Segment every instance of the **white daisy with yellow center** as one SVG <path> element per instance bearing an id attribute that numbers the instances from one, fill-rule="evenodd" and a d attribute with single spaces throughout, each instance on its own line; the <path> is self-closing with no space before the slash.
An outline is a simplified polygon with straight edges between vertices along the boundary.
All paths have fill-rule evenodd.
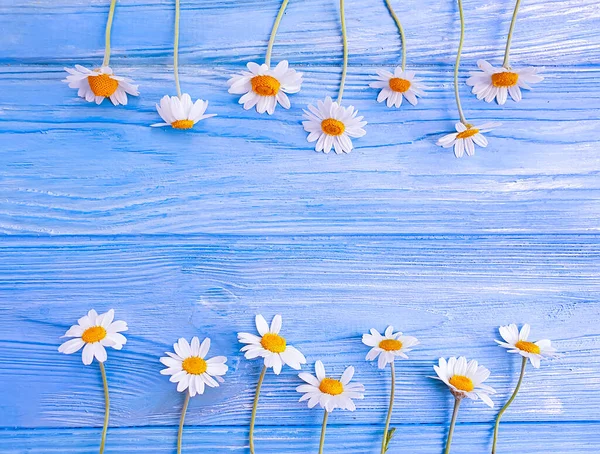
<path id="1" fill-rule="evenodd" d="M 397 357 L 408 359 L 407 353 L 411 351 L 412 347 L 416 346 L 419 342 L 415 337 L 409 336 L 404 336 L 402 332 L 393 333 L 393 326 L 388 326 L 383 335 L 373 328 L 370 330 L 370 334 L 364 334 L 361 341 L 366 345 L 372 347 L 366 357 L 366 361 L 372 361 L 378 358 L 378 367 L 383 370 L 387 364 L 393 363 Z"/>
<path id="2" fill-rule="evenodd" d="M 204 114 L 208 106 L 208 102 L 201 99 L 192 102 L 190 95 L 184 92 L 181 97 L 175 96 L 170 97 L 166 95 L 161 99 L 160 104 L 156 104 L 156 108 L 164 123 L 151 124 L 152 127 L 157 127 L 170 126 L 174 129 L 186 130 L 192 128 L 198 122 L 207 118 L 216 116 L 216 114 Z"/>
<path id="3" fill-rule="evenodd" d="M 286 93 L 291 94 L 300 92 L 303 74 L 289 68 L 288 61 L 284 60 L 271 69 L 265 64 L 260 65 L 253 62 L 247 64 L 248 71 L 242 71 L 241 75 L 232 76 L 228 82 L 230 94 L 243 94 L 239 100 L 245 110 L 255 107 L 258 113 L 264 113 L 273 114 L 278 103 L 287 110 L 292 106 Z"/>
<path id="4" fill-rule="evenodd" d="M 401 67 L 397 67 L 393 73 L 383 70 L 378 70 L 377 73 L 378 74 L 377 81 L 370 83 L 370 88 L 381 89 L 376 102 L 382 102 L 386 100 L 387 107 L 400 107 L 404 98 L 413 106 L 418 104 L 417 96 L 421 97 L 425 95 L 424 89 L 427 88 L 421 83 L 420 79 L 415 79 L 415 71 L 404 71 Z"/>
<path id="5" fill-rule="evenodd" d="M 121 350 L 126 343 L 126 338 L 120 333 L 128 330 L 126 322 L 122 321 L 114 321 L 114 310 L 112 309 L 105 313 L 99 315 L 93 308 L 87 315 L 79 319 L 77 325 L 73 325 L 62 337 L 67 337 L 74 338 L 65 342 L 59 346 L 58 351 L 62 353 L 69 354 L 75 353 L 83 347 L 82 360 L 85 365 L 90 365 L 95 357 L 101 364 L 107 360 L 107 353 L 105 347 L 111 347 L 117 350 Z"/>
<path id="6" fill-rule="evenodd" d="M 332 101 L 331 97 L 326 97 L 324 101 L 317 101 L 317 107 L 309 105 L 303 117 L 307 120 L 303 122 L 304 129 L 309 133 L 307 138 L 308 142 L 316 142 L 315 151 L 320 152 L 329 153 L 333 147 L 337 154 L 346 153 L 350 153 L 354 147 L 350 138 L 358 138 L 363 136 L 367 133 L 363 128 L 367 123 L 362 116 L 357 116 L 358 112 L 352 105 L 346 108 L 341 106 L 336 102 Z"/>
<path id="7" fill-rule="evenodd" d="M 68 84 L 70 88 L 77 89 L 79 96 L 89 102 L 96 102 L 99 106 L 105 98 L 109 98 L 114 105 L 127 105 L 128 101 L 127 94 L 134 96 L 139 96 L 138 85 L 133 84 L 131 79 L 126 78 L 114 75 L 112 70 L 109 66 L 105 66 L 92 70 L 76 64 L 74 68 L 63 68 L 70 74 L 62 81 Z"/>
<path id="8" fill-rule="evenodd" d="M 316 376 L 309 373 L 300 373 L 298 377 L 307 383 L 296 388 L 296 391 L 304 394 L 298 401 L 308 401 L 308 407 L 313 408 L 318 404 L 328 413 L 337 408 L 353 411 L 356 409 L 353 399 L 364 399 L 364 386 L 361 384 L 349 384 L 354 374 L 354 368 L 351 366 L 346 368 L 340 379 L 336 379 L 327 377 L 323 363 L 319 359 L 315 364 L 315 368 Z"/>
<path id="9" fill-rule="evenodd" d="M 519 332 L 516 324 L 511 324 L 507 326 L 502 326 L 498 329 L 505 342 L 495 340 L 499 345 L 508 349 L 510 353 L 517 353 L 524 357 L 529 359 L 534 368 L 540 368 L 540 359 L 546 359 L 555 356 L 556 350 L 551 344 L 551 341 L 547 339 L 540 340 L 536 342 L 529 342 L 528 339 L 530 332 L 530 325 L 525 323 Z"/>
<path id="10" fill-rule="evenodd" d="M 201 344 L 198 337 L 193 337 L 190 344 L 185 338 L 181 338 L 173 345 L 174 353 L 165 352 L 169 357 L 160 357 L 160 362 L 168 368 L 160 371 L 161 375 L 170 375 L 170 381 L 177 384 L 177 391 L 182 392 L 187 389 L 191 398 L 198 394 L 203 394 L 206 386 L 214 388 L 219 386 L 219 382 L 223 382 L 222 376 L 226 374 L 228 367 L 226 364 L 227 358 L 223 356 L 218 356 L 206 359 L 210 347 L 211 339 L 205 338 Z"/>
<path id="11" fill-rule="evenodd" d="M 495 68 L 491 64 L 484 60 L 478 60 L 477 64 L 481 71 L 471 71 L 466 83 L 472 87 L 472 93 L 476 94 L 479 100 L 483 99 L 488 103 L 496 99 L 499 105 L 504 105 L 509 95 L 516 102 L 521 101 L 522 97 L 521 88 L 531 90 L 530 84 L 541 82 L 545 78 L 537 74 L 541 69 L 530 67 L 518 70 L 505 68 L 506 67 Z"/>
<path id="12" fill-rule="evenodd" d="M 451 392 L 458 400 L 466 397 L 475 400 L 480 399 L 490 407 L 494 408 L 494 404 L 488 394 L 495 394 L 496 390 L 482 383 L 490 377 L 490 371 L 483 366 L 479 366 L 476 360 L 467 361 L 465 357 L 452 357 L 447 361 L 443 358 L 439 358 L 439 365 L 433 367 L 438 377 L 430 377 L 442 381 L 449 387 Z"/>
<path id="13" fill-rule="evenodd" d="M 276 315 L 269 326 L 263 316 L 259 314 L 255 319 L 256 326 L 260 337 L 249 333 L 238 333 L 238 339 L 240 343 L 247 344 L 241 349 L 247 359 L 253 359 L 259 357 L 264 358 L 264 366 L 267 368 L 272 368 L 276 375 L 280 374 L 283 364 L 285 364 L 296 370 L 301 370 L 301 364 L 306 364 L 306 359 L 302 353 L 292 346 L 287 344 L 286 339 L 279 334 L 282 326 L 282 319 L 281 315 Z"/>
<path id="14" fill-rule="evenodd" d="M 456 132 L 446 135 L 439 139 L 436 144 L 445 148 L 454 147 L 454 153 L 457 158 L 461 158 L 465 152 L 469 156 L 475 155 L 475 144 L 485 148 L 488 144 L 488 141 L 483 134 L 491 131 L 501 125 L 501 123 L 495 122 L 488 122 L 478 126 L 459 122 L 455 124 Z"/>

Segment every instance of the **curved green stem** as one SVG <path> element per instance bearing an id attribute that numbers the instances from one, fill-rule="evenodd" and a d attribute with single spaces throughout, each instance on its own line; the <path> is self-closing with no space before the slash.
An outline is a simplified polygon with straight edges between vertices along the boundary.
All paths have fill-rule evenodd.
<path id="1" fill-rule="evenodd" d="M 445 451 L 444 450 L 444 454 L 449 454 L 452 441 L 452 439 L 457 418 L 459 407 L 462 399 L 455 397 L 455 401 L 453 413 L 448 434 Z"/>
<path id="2" fill-rule="evenodd" d="M 509 59 L 510 49 L 513 34 L 517 16 L 521 1 L 522 0 L 517 0 L 515 6 L 511 22 L 507 39 L 503 64 L 503 68 L 510 69 Z"/>
<path id="3" fill-rule="evenodd" d="M 463 9 L 462 0 L 458 0 L 458 4 L 461 24 L 459 45 L 455 64 L 454 73 L 454 88 L 456 101 L 459 114 L 461 122 L 466 125 L 468 124 L 463 112 L 460 99 L 458 83 L 458 74 L 460 62 L 464 40 L 465 24 L 464 19 L 464 13 Z"/>
<path id="4" fill-rule="evenodd" d="M 181 454 L 182 446 L 182 436 L 185 418 L 190 399 L 190 394 L 186 390 L 186 396 L 184 402 L 180 419 L 177 442 L 177 454 Z"/>
<path id="5" fill-rule="evenodd" d="M 516 387 L 512 395 L 506 404 L 502 408 L 498 414 L 495 424 L 494 431 L 493 439 L 492 454 L 496 454 L 496 448 L 499 428 L 500 420 L 504 413 L 512 403 L 516 397 L 518 393 L 522 383 L 524 376 L 527 363 L 527 358 L 523 356 L 522 361 L 520 376 Z"/>
<path id="6" fill-rule="evenodd" d="M 107 66 L 109 65 L 111 50 L 110 46 L 111 44 L 111 32 L 114 15 L 117 0 L 111 0 L 107 22 L 105 32 L 105 51 L 102 66 Z"/>
<path id="7" fill-rule="evenodd" d="M 340 0 L 340 12 L 341 26 L 343 45 L 343 66 L 341 79 L 339 91 L 337 99 L 337 103 L 340 104 L 342 100 L 347 72 L 348 60 L 348 50 L 347 35 L 345 17 L 344 4 L 344 0 Z"/>
<path id="8" fill-rule="evenodd" d="M 324 442 L 326 431 L 327 422 L 329 414 L 329 412 L 325 411 L 322 426 L 320 439 L 319 450 L 319 454 L 323 453 Z"/>
<path id="9" fill-rule="evenodd" d="M 405 35 L 403 27 L 398 17 L 393 9 L 391 5 L 390 0 L 385 0 L 386 5 L 392 17 L 395 22 L 400 34 L 402 50 L 402 59 L 401 66 L 403 71 L 405 70 L 406 62 L 406 46 Z"/>
<path id="10" fill-rule="evenodd" d="M 102 377 L 103 383 L 105 402 L 105 412 L 103 428 L 101 439 L 101 443 L 99 453 L 102 454 L 104 453 L 108 426 L 109 421 L 110 407 L 110 402 L 109 393 L 105 368 L 103 363 L 99 362 L 100 369 Z"/>
<path id="11" fill-rule="evenodd" d="M 263 366 L 259 379 L 256 390 L 253 405 L 252 412 L 250 424 L 249 439 L 249 445 L 251 454 L 255 454 L 254 445 L 254 431 L 256 416 L 257 409 L 261 387 L 267 370 L 267 366 Z"/>
<path id="12" fill-rule="evenodd" d="M 395 374 L 395 370 L 394 361 L 391 364 L 391 387 L 390 398 L 387 416 L 386 420 L 384 433 L 381 450 L 381 454 L 385 454 L 387 450 L 389 440 L 388 439 L 388 432 L 390 424 L 393 409 L 395 394 L 395 380 L 396 382 Z"/>
<path id="13" fill-rule="evenodd" d="M 271 56 L 272 50 L 277 32 L 284 13 L 289 1 L 290 0 L 283 0 L 275 20 L 273 27 L 271 31 L 270 38 L 268 44 L 265 60 L 265 64 L 270 68 Z"/>
<path id="14" fill-rule="evenodd" d="M 174 33 L 174 60 L 173 58 L 174 75 L 177 92 L 178 97 L 181 97 L 181 91 L 179 79 L 178 62 L 179 40 L 180 31 L 179 33 L 180 25 L 180 0 L 175 0 L 176 4 L 175 16 Z"/>

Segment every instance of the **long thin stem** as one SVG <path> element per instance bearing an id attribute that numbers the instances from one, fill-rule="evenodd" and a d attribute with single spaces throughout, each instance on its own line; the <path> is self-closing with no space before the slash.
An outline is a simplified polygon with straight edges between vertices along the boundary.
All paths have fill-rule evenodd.
<path id="1" fill-rule="evenodd" d="M 252 412 L 250 424 L 249 439 L 250 450 L 251 454 L 255 454 L 254 445 L 254 431 L 256 416 L 257 409 L 261 387 L 267 370 L 267 366 L 263 366 L 259 379 L 256 390 L 253 405 Z"/>
<path id="2" fill-rule="evenodd" d="M 181 454 L 182 446 L 182 436 L 185 418 L 190 399 L 190 395 L 189 392 L 186 392 L 186 396 L 184 402 L 180 419 L 177 442 L 177 454 Z"/>
<path id="3" fill-rule="evenodd" d="M 521 1 L 522 0 L 517 0 L 515 6 L 507 39 L 503 64 L 503 68 L 510 69 L 509 59 L 510 49 L 513 34 L 517 16 Z"/>
<path id="4" fill-rule="evenodd" d="M 449 430 L 445 449 L 444 454 L 449 454 L 452 441 L 452 439 L 457 418 L 459 408 L 462 398 L 455 398 L 455 402 L 451 421 Z"/>
<path id="5" fill-rule="evenodd" d="M 341 79 L 339 91 L 337 99 L 337 103 L 341 104 L 342 99 L 344 90 L 347 71 L 348 61 L 348 50 L 347 35 L 345 17 L 344 0 L 340 0 L 340 12 L 341 26 L 343 45 L 343 66 Z"/>
<path id="6" fill-rule="evenodd" d="M 396 380 L 395 375 L 395 370 L 394 361 L 391 364 L 391 388 L 389 405 L 388 410 L 383 438 L 381 450 L 381 454 L 385 454 L 388 443 L 388 432 L 390 424 L 393 409 L 395 393 L 395 384 Z"/>
<path id="7" fill-rule="evenodd" d="M 386 5 L 392 17 L 396 24 L 400 34 L 402 50 L 402 60 L 401 64 L 403 72 L 405 70 L 406 62 L 406 44 L 404 30 L 400 20 L 393 9 L 391 5 L 390 0 L 385 0 Z"/>
<path id="8" fill-rule="evenodd" d="M 327 419 L 328 421 L 329 412 L 325 411 L 322 426 L 320 439 L 319 450 L 319 454 L 322 454 L 323 452 L 325 435 L 326 433 Z"/>
<path id="9" fill-rule="evenodd" d="M 104 453 L 108 426 L 109 421 L 110 407 L 110 402 L 109 393 L 105 368 L 103 363 L 99 362 L 100 369 L 102 377 L 103 383 L 105 402 L 105 412 L 103 428 L 99 453 L 102 454 Z"/>
<path id="10" fill-rule="evenodd" d="M 181 91 L 179 79 L 178 60 L 179 45 L 180 11 L 180 0 L 175 0 L 176 4 L 175 16 L 174 33 L 174 57 L 173 61 L 174 71 L 174 75 L 177 92 L 178 97 L 181 97 Z"/>
<path id="11" fill-rule="evenodd" d="M 522 383 L 525 373 L 527 362 L 527 358 L 523 356 L 522 361 L 520 376 L 516 387 L 512 395 L 506 404 L 502 408 L 498 414 L 495 425 L 493 439 L 492 454 L 496 454 L 496 448 L 499 428 L 500 420 L 504 413 L 512 403 L 516 397 L 518 393 Z"/>
<path id="12" fill-rule="evenodd" d="M 105 52 L 103 61 L 102 66 L 107 66 L 109 65 L 111 50 L 110 46 L 111 44 L 111 32 L 114 15 L 117 0 L 111 0 L 107 22 L 105 32 Z"/>
<path id="13" fill-rule="evenodd" d="M 283 0 L 275 20 L 273 27 L 271 31 L 270 37 L 265 58 L 265 64 L 270 68 L 271 55 L 276 35 L 281 21 L 286 8 L 288 4 L 289 0 Z"/>
<path id="14" fill-rule="evenodd" d="M 458 4 L 461 24 L 459 45 L 455 64 L 454 73 L 454 88 L 456 101 L 459 114 L 461 122 L 466 125 L 467 121 L 464 115 L 461 104 L 459 92 L 458 81 L 458 75 L 460 62 L 464 40 L 465 25 L 464 18 L 464 13 L 463 9 L 462 0 L 458 0 Z"/>

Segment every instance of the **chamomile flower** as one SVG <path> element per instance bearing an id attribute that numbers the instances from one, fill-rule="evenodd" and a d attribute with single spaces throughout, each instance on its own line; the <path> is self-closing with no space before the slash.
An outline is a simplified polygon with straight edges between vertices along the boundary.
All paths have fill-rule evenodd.
<path id="1" fill-rule="evenodd" d="M 255 319 L 257 329 L 260 336 L 248 333 L 238 333 L 238 339 L 240 343 L 247 344 L 241 349 L 247 359 L 252 359 L 260 357 L 264 358 L 264 366 L 267 368 L 272 368 L 276 375 L 280 374 L 283 364 L 285 364 L 296 370 L 301 369 L 301 364 L 305 364 L 306 360 L 303 354 L 291 345 L 288 345 L 286 339 L 279 334 L 282 326 L 282 319 L 281 315 L 276 315 L 269 326 L 263 316 L 259 314 Z"/>
<path id="2" fill-rule="evenodd" d="M 424 90 L 426 87 L 421 83 L 420 79 L 415 79 L 415 71 L 404 71 L 401 67 L 397 67 L 393 73 L 383 70 L 378 70 L 377 73 L 378 74 L 377 81 L 370 83 L 370 88 L 381 89 L 376 102 L 382 102 L 386 100 L 387 107 L 400 107 L 404 97 L 413 106 L 418 104 L 417 96 L 421 97 L 425 95 Z"/>
<path id="3" fill-rule="evenodd" d="M 521 88 L 531 90 L 530 84 L 541 82 L 545 77 L 538 75 L 540 69 L 532 67 L 524 68 L 519 70 L 504 68 L 506 67 L 495 68 L 491 64 L 484 60 L 478 60 L 477 65 L 481 71 L 471 71 L 466 83 L 472 87 L 472 93 L 476 94 L 478 100 L 482 99 L 489 103 L 496 99 L 499 105 L 504 105 L 509 95 L 515 102 L 519 102 L 522 98 Z"/>
<path id="4" fill-rule="evenodd" d="M 507 326 L 501 326 L 499 329 L 500 334 L 504 340 L 504 342 L 496 340 L 499 345 L 509 350 L 510 353 L 517 353 L 524 357 L 529 359 L 534 368 L 540 368 L 540 359 L 545 359 L 555 355 L 556 349 L 551 345 L 551 341 L 547 339 L 540 340 L 536 342 L 529 342 L 528 339 L 530 332 L 530 325 L 525 323 L 519 332 L 517 325 L 512 324 Z"/>
<path id="5" fill-rule="evenodd" d="M 190 95 L 185 92 L 180 98 L 176 96 L 169 97 L 167 94 L 161 99 L 160 104 L 156 104 L 156 108 L 164 123 L 151 124 L 152 127 L 170 126 L 175 129 L 187 130 L 192 128 L 199 121 L 216 116 L 216 114 L 204 114 L 208 106 L 208 102 L 201 99 L 192 102 Z"/>
<path id="6" fill-rule="evenodd" d="M 415 337 L 405 336 L 400 332 L 394 333 L 392 326 L 389 325 L 382 336 L 376 329 L 371 329 L 369 334 L 364 334 L 361 341 L 366 345 L 372 347 L 366 357 L 366 361 L 372 361 L 378 358 L 378 367 L 383 370 L 387 364 L 393 363 L 397 357 L 408 359 L 406 353 L 410 352 L 412 348 L 419 343 Z"/>
<path id="7" fill-rule="evenodd" d="M 454 153 L 457 158 L 461 158 L 466 152 L 469 157 L 475 155 L 475 144 L 485 148 L 489 142 L 483 134 L 491 131 L 501 125 L 501 123 L 495 122 L 488 122 L 479 126 L 475 126 L 470 124 L 466 125 L 459 121 L 455 126 L 457 132 L 445 135 L 437 141 L 437 145 L 447 148 L 454 147 Z"/>
<path id="8" fill-rule="evenodd" d="M 128 330 L 126 322 L 122 321 L 114 321 L 114 310 L 112 309 L 105 313 L 99 315 L 96 311 L 92 309 L 83 317 L 78 320 L 78 324 L 73 326 L 61 337 L 68 337 L 72 338 L 59 346 L 58 351 L 67 354 L 71 354 L 76 352 L 83 348 L 82 356 L 82 360 L 85 365 L 90 365 L 95 357 L 101 364 L 107 360 L 107 353 L 105 347 L 111 347 L 117 350 L 121 350 L 127 339 L 120 333 Z"/>
<path id="9" fill-rule="evenodd" d="M 317 101 L 317 107 L 309 105 L 303 117 L 307 120 L 303 122 L 304 129 L 309 133 L 307 138 L 308 142 L 316 142 L 315 151 L 320 152 L 329 153 L 333 147 L 337 154 L 346 153 L 350 153 L 354 147 L 350 138 L 359 138 L 366 134 L 364 127 L 367 123 L 362 116 L 357 116 L 358 112 L 352 105 L 346 108 L 341 106 L 335 102 L 329 96 L 323 101 Z"/>
<path id="10" fill-rule="evenodd" d="M 489 395 L 497 392 L 492 388 L 482 383 L 490 376 L 490 371 L 483 366 L 479 366 L 476 360 L 467 361 L 465 357 L 452 357 L 447 361 L 443 358 L 439 358 L 439 365 L 433 367 L 438 377 L 431 377 L 442 381 L 449 387 L 451 392 L 458 400 L 466 397 L 475 400 L 480 399 L 489 406 L 493 408 L 494 404 Z"/>
<path id="11" fill-rule="evenodd" d="M 300 92 L 302 81 L 302 74 L 290 68 L 287 61 L 283 60 L 272 69 L 266 64 L 260 65 L 251 61 L 247 65 L 248 71 L 242 71 L 241 75 L 236 75 L 228 80 L 229 93 L 244 95 L 238 100 L 246 111 L 256 106 L 256 111 L 261 114 L 267 112 L 269 116 L 273 114 L 278 103 L 285 109 L 289 109 L 291 104 L 286 93 L 291 94 Z"/>
<path id="12" fill-rule="evenodd" d="M 181 338 L 173 345 L 174 353 L 166 352 L 169 357 L 161 357 L 160 362 L 168 368 L 159 371 L 163 375 L 170 375 L 170 381 L 177 384 L 177 391 L 182 392 L 187 389 L 191 398 L 198 394 L 203 394 L 206 386 L 214 388 L 219 386 L 219 382 L 223 382 L 222 376 L 226 374 L 228 367 L 226 364 L 227 358 L 223 356 L 218 356 L 206 359 L 210 346 L 211 342 L 209 338 L 205 338 L 201 344 L 198 337 L 193 337 L 190 344 L 185 338 Z"/>
<path id="13" fill-rule="evenodd" d="M 131 79 L 126 78 L 114 75 L 112 69 L 108 66 L 103 66 L 97 69 L 92 70 L 76 64 L 74 68 L 63 68 L 70 74 L 62 81 L 68 84 L 69 87 L 78 90 L 78 96 L 89 102 L 94 102 L 99 105 L 105 98 L 109 98 L 113 105 L 127 105 L 128 101 L 127 94 L 134 96 L 139 96 L 138 85 L 134 85 Z"/>

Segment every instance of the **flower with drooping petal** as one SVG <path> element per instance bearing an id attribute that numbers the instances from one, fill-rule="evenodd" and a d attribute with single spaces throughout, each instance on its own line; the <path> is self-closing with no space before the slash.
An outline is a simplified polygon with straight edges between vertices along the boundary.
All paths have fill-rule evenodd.
<path id="1" fill-rule="evenodd" d="M 466 357 L 452 357 L 447 361 L 443 358 L 439 358 L 439 366 L 433 366 L 438 377 L 430 377 L 442 381 L 449 387 L 452 394 L 459 399 L 466 397 L 475 400 L 480 399 L 490 407 L 494 408 L 494 404 L 488 394 L 495 394 L 496 390 L 482 383 L 490 376 L 490 372 L 487 368 L 478 365 L 476 360 L 467 361 Z"/>
<path id="2" fill-rule="evenodd" d="M 388 326 L 383 336 L 374 328 L 370 329 L 370 334 L 364 334 L 361 341 L 366 345 L 372 347 L 366 357 L 366 361 L 372 361 L 378 358 L 378 367 L 383 370 L 387 364 L 393 363 L 397 357 L 408 359 L 406 353 L 410 352 L 412 348 L 420 342 L 414 337 L 410 336 L 404 336 L 402 332 L 393 333 L 393 326 Z"/>
<path id="3" fill-rule="evenodd" d="M 180 98 L 176 96 L 169 97 L 167 94 L 161 99 L 160 104 L 156 104 L 156 108 L 164 123 L 151 124 L 152 127 L 170 126 L 175 129 L 187 130 L 192 128 L 199 121 L 216 116 L 216 114 L 204 114 L 208 106 L 208 102 L 201 99 L 192 102 L 190 95 L 185 92 Z"/>
<path id="4" fill-rule="evenodd" d="M 248 333 L 238 333 L 238 339 L 240 343 L 247 344 L 241 349 L 247 359 L 252 359 L 260 357 L 264 358 L 264 366 L 268 368 L 272 368 L 276 375 L 280 374 L 283 364 L 286 364 L 296 370 L 301 369 L 301 364 L 305 364 L 306 360 L 303 354 L 291 345 L 288 345 L 286 339 L 279 334 L 282 326 L 282 319 L 281 315 L 276 315 L 269 326 L 263 316 L 259 314 L 255 319 L 257 329 L 260 336 Z"/>
<path id="5" fill-rule="evenodd" d="M 489 132 L 502 124 L 495 122 L 488 122 L 479 126 L 475 126 L 470 124 L 466 125 L 459 121 L 455 126 L 457 132 L 446 135 L 439 139 L 436 144 L 445 148 L 454 147 L 454 153 L 457 158 L 461 158 L 466 152 L 469 157 L 475 155 L 475 144 L 485 148 L 488 144 L 488 141 L 483 134 Z"/>
<path id="6" fill-rule="evenodd" d="M 170 375 L 170 381 L 177 384 L 177 391 L 182 392 L 187 389 L 191 398 L 198 394 L 203 394 L 206 386 L 214 388 L 219 386 L 219 382 L 223 382 L 222 376 L 226 374 L 228 367 L 226 364 L 227 358 L 223 356 L 218 356 L 206 359 L 210 346 L 210 338 L 205 338 L 201 344 L 198 337 L 193 337 L 190 344 L 185 338 L 181 338 L 173 345 L 174 353 L 165 352 L 169 357 L 161 357 L 160 362 L 168 368 L 160 371 L 161 375 Z"/>
<path id="7" fill-rule="evenodd" d="M 521 88 L 531 90 L 530 84 L 541 82 L 545 78 L 537 74 L 541 69 L 532 67 L 524 68 L 519 70 L 509 69 L 504 67 L 496 68 L 484 60 L 478 60 L 477 64 L 481 71 L 471 71 L 466 83 L 472 87 L 472 93 L 477 95 L 477 99 L 482 99 L 489 103 L 496 99 L 499 105 L 504 105 L 509 95 L 515 102 L 519 102 L 522 98 Z"/>
<path id="8" fill-rule="evenodd" d="M 105 347 L 111 347 L 117 350 L 121 350 L 127 339 L 120 333 L 128 330 L 126 322 L 122 321 L 114 321 L 114 310 L 112 309 L 105 313 L 98 315 L 96 311 L 92 309 L 83 317 L 78 320 L 78 324 L 73 326 L 61 337 L 68 337 L 72 338 L 59 346 L 58 351 L 62 353 L 69 354 L 75 353 L 83 347 L 82 360 L 85 365 L 90 365 L 95 357 L 101 363 L 107 361 L 107 353 Z"/>
<path id="9" fill-rule="evenodd" d="M 362 116 L 357 116 L 358 112 L 352 105 L 346 108 L 341 106 L 335 102 L 329 96 L 323 101 L 317 101 L 317 107 L 308 104 L 308 110 L 303 110 L 305 111 L 303 124 L 305 131 L 309 133 L 307 138 L 308 142 L 316 142 L 315 151 L 320 152 L 329 153 L 333 147 L 337 154 L 346 153 L 350 153 L 354 147 L 350 138 L 358 138 L 363 136 L 367 133 L 363 128 L 367 123 Z"/>
<path id="10" fill-rule="evenodd" d="M 259 65 L 253 62 L 247 64 L 248 71 L 242 71 L 241 75 L 236 75 L 228 80 L 229 93 L 244 95 L 238 100 L 246 111 L 256 106 L 256 111 L 261 114 L 267 112 L 269 116 L 273 114 L 278 103 L 285 109 L 289 109 L 291 104 L 286 93 L 291 94 L 300 92 L 302 81 L 302 74 L 290 68 L 287 61 L 283 60 L 272 69 L 265 64 Z"/>
<path id="11" fill-rule="evenodd" d="M 100 105 L 105 98 L 109 98 L 113 105 L 127 105 L 128 101 L 127 94 L 134 96 L 139 96 L 138 85 L 133 84 L 131 79 L 126 78 L 114 75 L 112 69 L 108 66 L 104 66 L 98 69 L 91 70 L 80 65 L 75 65 L 74 69 L 72 68 L 64 68 L 69 74 L 63 82 L 68 83 L 69 87 L 78 90 L 78 96 L 89 102 L 95 102 Z"/>
<path id="12" fill-rule="evenodd" d="M 351 366 L 347 367 L 339 380 L 332 378 L 326 376 L 324 365 L 319 359 L 315 364 L 316 377 L 309 373 L 300 373 L 298 377 L 307 383 L 299 386 L 295 390 L 303 394 L 299 402 L 308 400 L 308 407 L 313 408 L 318 404 L 329 413 L 337 408 L 353 411 L 356 409 L 353 399 L 364 399 L 364 386 L 361 384 L 349 384 L 354 374 L 354 368 Z"/>
<path id="13" fill-rule="evenodd" d="M 529 342 L 528 339 L 530 332 L 530 325 L 525 323 L 519 332 L 517 324 L 511 324 L 507 326 L 502 326 L 498 329 L 505 342 L 495 340 L 499 345 L 509 350 L 510 353 L 517 353 L 524 357 L 529 359 L 534 368 L 540 368 L 540 360 L 555 356 L 556 350 L 551 344 L 551 341 L 547 339 L 540 340 L 536 342 Z"/>
<path id="14" fill-rule="evenodd" d="M 415 71 L 403 71 L 401 67 L 397 67 L 393 73 L 383 70 L 378 70 L 377 73 L 378 74 L 377 81 L 370 83 L 370 88 L 381 89 L 376 102 L 382 102 L 387 100 L 387 107 L 400 107 L 404 97 L 413 106 L 418 104 L 417 96 L 421 97 L 425 95 L 424 89 L 427 88 L 421 83 L 420 79 L 415 79 Z"/>

